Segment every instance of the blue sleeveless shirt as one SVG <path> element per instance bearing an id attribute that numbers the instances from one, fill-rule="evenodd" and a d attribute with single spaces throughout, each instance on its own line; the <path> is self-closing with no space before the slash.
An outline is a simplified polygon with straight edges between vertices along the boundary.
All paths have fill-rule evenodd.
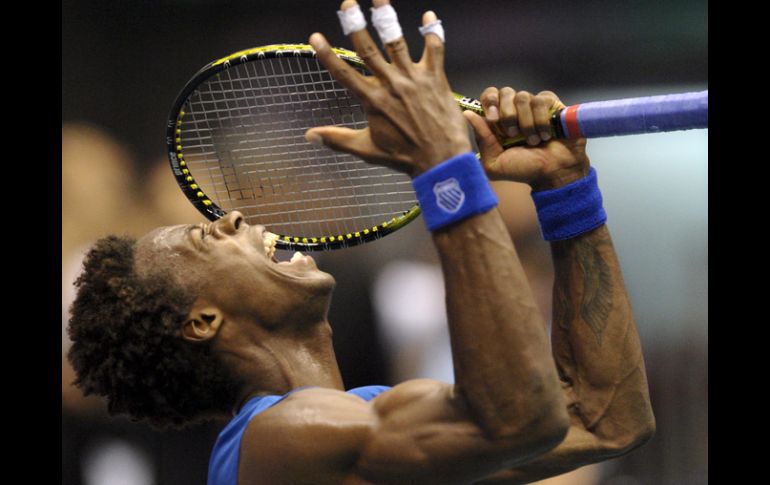
<path id="1" fill-rule="evenodd" d="M 250 421 L 253 417 L 284 399 L 294 392 L 305 388 L 299 388 L 282 395 L 257 396 L 248 401 L 239 412 L 225 427 L 220 433 L 211 454 L 208 470 L 208 485 L 238 485 L 238 471 L 241 441 L 244 433 Z M 391 387 L 385 386 L 367 386 L 351 389 L 346 392 L 359 396 L 367 402 Z"/>

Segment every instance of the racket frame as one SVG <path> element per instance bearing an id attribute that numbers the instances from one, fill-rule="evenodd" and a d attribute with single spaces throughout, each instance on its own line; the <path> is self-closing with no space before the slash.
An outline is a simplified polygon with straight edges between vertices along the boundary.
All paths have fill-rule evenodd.
<path id="1" fill-rule="evenodd" d="M 197 72 L 186 84 L 173 104 L 167 121 L 166 134 L 166 143 L 169 160 L 172 172 L 183 193 L 196 209 L 208 219 L 214 221 L 226 215 L 226 211 L 221 208 L 201 189 L 187 165 L 181 143 L 181 128 L 185 113 L 183 109 L 190 95 L 206 80 L 231 67 L 257 59 L 288 57 L 316 58 L 316 54 L 312 46 L 305 44 L 274 44 L 240 51 L 209 63 Z M 415 205 L 401 214 L 379 224 L 350 233 L 316 237 L 279 234 L 276 247 L 283 250 L 318 251 L 345 248 L 379 239 L 401 228 L 419 216 L 420 212 L 419 205 Z M 365 62 L 352 51 L 334 47 L 334 52 L 342 59 L 354 67 L 366 69 Z M 458 102 L 462 98 L 462 104 L 477 111 L 481 109 L 480 102 L 457 95 Z"/>

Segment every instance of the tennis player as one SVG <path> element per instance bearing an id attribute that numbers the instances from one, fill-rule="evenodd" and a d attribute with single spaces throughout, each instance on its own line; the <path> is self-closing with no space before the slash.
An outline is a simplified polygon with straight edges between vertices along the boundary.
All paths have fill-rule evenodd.
<path id="1" fill-rule="evenodd" d="M 69 328 L 73 344 L 69 355 L 83 391 L 107 396 L 110 410 L 163 426 L 180 426 L 206 418 L 230 419 L 214 446 L 209 465 L 208 484 L 526 483 L 627 453 L 652 437 L 654 427 L 641 348 L 619 265 L 606 224 L 595 172 L 585 154 L 585 141 L 548 140 L 543 113 L 560 102 L 554 93 L 531 94 L 490 87 L 482 95 L 487 118 L 459 113 L 443 70 L 444 32 L 432 11 L 423 16 L 424 53 L 418 64 L 411 61 L 395 12 L 388 1 L 375 1 L 371 17 L 391 62 L 387 62 L 367 31 L 365 17 L 354 0 L 344 0 L 339 13 L 343 29 L 375 75 L 364 78 L 336 58 L 321 33 L 309 40 L 332 75 L 362 99 L 370 121 L 363 131 L 321 126 L 307 131 L 307 139 L 372 161 L 409 173 L 443 267 L 455 376 L 454 385 L 425 379 L 406 381 L 392 388 L 376 385 L 346 391 L 332 349 L 332 332 L 327 316 L 335 281 L 309 257 L 297 254 L 288 263 L 273 259 L 274 237 L 260 225 L 247 225 L 236 211 L 213 223 L 159 228 L 137 241 L 112 236 L 99 241 L 86 257 Z M 487 177 L 530 183 L 544 237 L 551 242 L 556 273 L 551 340 L 500 214 Z M 529 137 L 531 146 L 503 150 L 499 140 L 517 130 Z M 483 156 L 481 165 L 471 151 L 466 122 L 473 126 Z"/>

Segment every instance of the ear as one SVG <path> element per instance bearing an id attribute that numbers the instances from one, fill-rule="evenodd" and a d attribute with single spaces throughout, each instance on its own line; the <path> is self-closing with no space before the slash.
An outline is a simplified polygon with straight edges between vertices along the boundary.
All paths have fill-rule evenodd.
<path id="1" fill-rule="evenodd" d="M 197 301 L 196 301 L 185 322 L 182 329 L 183 338 L 188 341 L 196 343 L 201 343 L 209 340 L 216 336 L 219 329 L 223 321 L 223 313 L 219 308 Z"/>

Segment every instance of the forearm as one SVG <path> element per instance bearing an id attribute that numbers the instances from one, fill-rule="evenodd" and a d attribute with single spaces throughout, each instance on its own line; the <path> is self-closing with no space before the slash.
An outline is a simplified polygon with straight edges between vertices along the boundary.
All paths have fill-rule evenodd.
<path id="1" fill-rule="evenodd" d="M 456 387 L 483 428 L 490 434 L 512 435 L 536 424 L 539 419 L 556 417 L 562 424 L 566 418 L 564 402 L 555 368 L 549 353 L 549 344 L 543 318 L 538 309 L 513 245 L 498 212 L 494 210 L 471 218 L 434 233 L 434 240 L 440 256 L 445 279 L 448 316 L 455 372 Z"/>
<path id="2" fill-rule="evenodd" d="M 555 274 L 553 309 L 552 342 L 554 356 L 560 377 L 565 382 L 570 412 L 584 428 L 600 439 L 621 446 L 623 441 L 637 441 L 652 432 L 654 420 L 650 403 L 642 351 L 628 295 L 623 280 L 619 262 L 606 224 L 572 239 L 551 243 Z"/>
<path id="3" fill-rule="evenodd" d="M 640 343 L 618 261 L 606 225 L 571 239 L 551 243 L 556 275 L 554 286 L 552 341 L 554 356 L 565 394 L 572 424 L 565 439 L 551 451 L 513 469 L 503 471 L 476 483 L 482 484 L 522 484 L 561 474 L 589 464 L 619 456 L 642 444 L 653 433 L 654 425 Z"/>

